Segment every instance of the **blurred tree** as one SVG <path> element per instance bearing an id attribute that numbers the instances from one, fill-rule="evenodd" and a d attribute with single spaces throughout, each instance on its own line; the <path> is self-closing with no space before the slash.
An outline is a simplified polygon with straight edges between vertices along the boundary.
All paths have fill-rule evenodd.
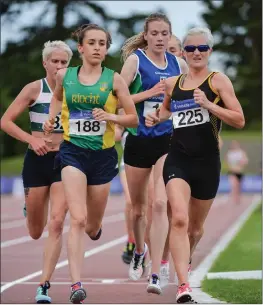
<path id="1" fill-rule="evenodd" d="M 243 108 L 246 120 L 246 128 L 255 129 L 261 129 L 262 103 L 262 81 L 261 76 L 262 54 L 262 2 L 259 0 L 225 0 L 221 1 L 203 0 L 203 2 L 206 6 L 207 10 L 202 16 L 211 29 L 216 41 L 214 50 L 222 53 L 221 60 L 226 73 L 232 80 L 235 87 L 236 93 Z"/>
<path id="2" fill-rule="evenodd" d="M 12 41 L 10 37 L 7 42 L 5 50 L 1 54 L 2 59 L 0 64 L 0 68 L 5 77 L 1 77 L 0 84 L 3 89 L 1 96 L 2 103 L 1 108 L 2 114 L 15 97 L 26 84 L 32 81 L 43 77 L 44 71 L 42 64 L 42 55 L 41 53 L 44 42 L 51 40 L 63 40 L 68 42 L 75 54 L 70 65 L 76 65 L 80 63 L 76 48 L 76 44 L 71 40 L 71 34 L 80 24 L 97 23 L 109 30 L 112 34 L 114 43 L 118 39 L 121 43 L 129 37 L 137 33 L 137 27 L 139 23 L 144 21 L 148 14 L 132 14 L 126 18 L 121 18 L 110 16 L 99 2 L 78 0 L 50 0 L 46 1 L 30 0 L 1 0 L 1 18 L 2 28 L 19 21 L 32 10 L 29 24 L 20 28 L 20 35 L 18 41 Z M 0 132 L 0 137 L 3 144 L 0 152 L 2 157 L 24 153 L 26 145 L 15 140 L 2 132 Z M 114 53 L 110 53 L 105 60 L 105 64 L 116 71 L 120 71 L 121 65 L 119 58 L 119 51 Z M 27 131 L 29 127 L 28 120 L 28 116 L 25 112 L 18 120 L 19 125 Z"/>

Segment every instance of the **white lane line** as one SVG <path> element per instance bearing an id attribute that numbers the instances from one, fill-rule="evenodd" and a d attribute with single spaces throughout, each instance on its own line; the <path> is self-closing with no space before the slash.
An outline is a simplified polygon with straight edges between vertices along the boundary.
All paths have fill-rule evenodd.
<path id="1" fill-rule="evenodd" d="M 251 199 L 251 203 L 240 216 L 215 245 L 210 252 L 198 266 L 193 272 L 190 279 L 190 284 L 192 281 L 193 285 L 199 285 L 196 287 L 201 287 L 201 282 L 205 277 L 211 267 L 213 263 L 219 255 L 229 244 L 232 240 L 237 234 L 246 221 L 256 208 L 258 206 L 261 195 L 254 195 Z"/>
<path id="2" fill-rule="evenodd" d="M 28 235 L 18 238 L 9 240 L 2 242 L 1 243 L 1 249 L 12 246 L 25 243 L 28 242 L 35 241 Z M 118 221 L 121 221 L 125 219 L 125 217 L 124 213 L 119 213 L 117 214 L 116 214 L 108 216 L 105 217 L 102 224 L 106 224 Z M 48 237 L 48 231 L 44 231 L 42 235 L 39 239 L 40 240 L 44 238 Z M 63 233 L 63 234 L 69 231 L 69 226 L 67 225 L 68 226 L 64 226 Z"/>
<path id="3" fill-rule="evenodd" d="M 102 282 L 100 283 L 107 284 L 111 284 L 115 282 L 115 280 L 113 279 L 105 279 L 100 281 Z"/>
<path id="4" fill-rule="evenodd" d="M 113 247 L 126 241 L 127 239 L 127 235 L 125 235 L 121 237 L 113 240 L 109 242 L 95 248 L 87 251 L 85 252 L 84 257 L 87 258 L 93 255 L 97 254 L 101 252 L 109 249 Z M 38 270 L 40 271 L 35 272 L 23 277 L 8 283 L 2 286 L 1 287 L 1 293 L 2 293 L 6 290 L 16 285 L 30 280 L 42 274 L 42 270 Z M 68 260 L 65 260 L 60 262 L 56 265 L 55 269 L 59 269 L 68 265 Z"/>
<path id="5" fill-rule="evenodd" d="M 262 279 L 262 270 L 253 270 L 249 271 L 241 271 L 223 272 L 218 272 L 208 273 L 207 276 L 208 279 L 230 279 L 234 280 L 253 279 L 258 279 L 258 280 Z"/>
<path id="6" fill-rule="evenodd" d="M 26 221 L 25 219 L 21 219 L 19 220 L 15 220 L 10 222 L 6 222 L 1 224 L 1 230 L 8 229 L 16 228 L 21 226 L 25 226 L 26 228 Z"/>
<path id="7" fill-rule="evenodd" d="M 106 284 L 117 285 L 142 285 L 147 286 L 147 281 L 145 277 L 145 281 L 136 282 L 134 281 L 115 281 L 111 283 L 106 283 Z M 101 281 L 82 281 L 81 283 L 84 285 L 100 285 L 105 284 Z M 66 282 L 52 282 L 52 286 L 56 286 L 54 285 L 61 286 L 65 285 L 69 286 L 72 285 L 72 282 L 64 281 Z M 39 285 L 39 282 L 24 282 L 22 283 L 17 284 L 20 285 L 35 285 L 33 286 Z M 172 286 L 176 286 L 176 284 L 174 283 L 170 283 L 167 285 Z M 11 283 L 9 282 L 1 282 L 1 285 Z"/>

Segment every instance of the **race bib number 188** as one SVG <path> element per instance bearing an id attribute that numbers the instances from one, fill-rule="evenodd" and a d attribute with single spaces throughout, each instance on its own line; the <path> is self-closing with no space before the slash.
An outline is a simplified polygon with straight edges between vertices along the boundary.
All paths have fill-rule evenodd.
<path id="1" fill-rule="evenodd" d="M 69 125 L 69 133 L 73 135 L 92 136 L 99 136 L 104 134 L 106 130 L 106 121 L 98 121 L 94 120 L 91 112 L 89 111 L 82 111 L 84 112 L 70 114 Z"/>

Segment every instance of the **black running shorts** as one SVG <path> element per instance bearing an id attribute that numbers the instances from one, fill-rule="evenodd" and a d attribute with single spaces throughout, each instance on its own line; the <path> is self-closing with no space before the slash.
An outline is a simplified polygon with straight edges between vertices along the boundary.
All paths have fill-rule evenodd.
<path id="1" fill-rule="evenodd" d="M 189 185 L 191 189 L 191 196 L 197 199 L 203 200 L 207 200 L 215 198 L 218 188 L 220 180 L 220 174 L 221 166 L 220 157 L 216 155 L 208 158 L 196 159 L 180 152 L 169 152 L 164 165 L 163 171 L 163 175 L 165 186 L 171 179 L 178 178 L 185 180 Z"/>
<path id="2" fill-rule="evenodd" d="M 124 152 L 124 163 L 131 166 L 139 168 L 150 168 L 155 165 L 159 158 L 168 153 L 170 145 L 170 141 L 171 135 L 165 135 L 157 137 L 152 138 L 148 137 L 143 137 L 133 136 L 132 134 L 128 134 L 125 145 Z"/>

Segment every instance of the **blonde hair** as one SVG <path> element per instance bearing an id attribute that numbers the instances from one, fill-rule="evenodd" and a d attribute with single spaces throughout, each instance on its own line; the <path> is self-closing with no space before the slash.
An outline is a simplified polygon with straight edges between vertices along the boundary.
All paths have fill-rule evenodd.
<path id="1" fill-rule="evenodd" d="M 180 39 L 175 35 L 173 33 L 172 37 L 175 38 L 175 39 L 178 44 L 180 49 L 182 49 L 182 43 Z"/>
<path id="2" fill-rule="evenodd" d="M 183 40 L 183 45 L 184 45 L 186 40 L 188 37 L 189 36 L 200 35 L 204 35 L 206 37 L 207 41 L 207 45 L 211 48 L 213 47 L 214 41 L 213 36 L 210 30 L 210 29 L 203 27 L 194 27 L 196 28 L 192 28 L 188 31 Z"/>
<path id="3" fill-rule="evenodd" d="M 42 51 L 42 55 L 43 61 L 49 60 L 48 59 L 52 52 L 56 49 L 60 49 L 64 51 L 68 54 L 69 61 L 68 59 L 68 61 L 69 63 L 73 55 L 73 53 L 69 46 L 64 42 L 60 40 L 57 40 L 53 41 L 46 41 L 48 42 L 44 43 L 44 47 Z"/>
<path id="4" fill-rule="evenodd" d="M 123 61 L 125 61 L 135 50 L 139 48 L 143 49 L 143 48 L 147 47 L 147 42 L 144 38 L 144 36 L 148 31 L 148 27 L 149 23 L 153 21 L 157 21 L 161 20 L 167 23 L 169 26 L 170 33 L 172 33 L 172 30 L 171 23 L 167 16 L 163 14 L 159 13 L 149 15 L 145 20 L 144 29 L 144 31 L 138 34 L 131 37 L 127 40 L 126 40 L 121 49 L 121 56 Z"/>

